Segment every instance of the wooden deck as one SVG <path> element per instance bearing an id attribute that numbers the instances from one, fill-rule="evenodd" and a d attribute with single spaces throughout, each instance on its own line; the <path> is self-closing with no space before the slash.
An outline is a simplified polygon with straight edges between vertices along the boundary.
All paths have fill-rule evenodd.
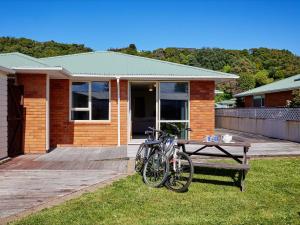
<path id="1" fill-rule="evenodd" d="M 127 173 L 127 169 L 128 161 L 126 157 L 126 148 L 112 149 L 113 148 L 103 149 L 91 148 L 87 149 L 73 148 L 66 148 L 62 149 L 57 149 L 47 154 L 39 155 L 25 155 L 15 158 L 10 161 L 0 165 L 0 221 L 7 217 L 29 210 L 53 199 L 68 195 L 93 185 L 113 179 Z"/>

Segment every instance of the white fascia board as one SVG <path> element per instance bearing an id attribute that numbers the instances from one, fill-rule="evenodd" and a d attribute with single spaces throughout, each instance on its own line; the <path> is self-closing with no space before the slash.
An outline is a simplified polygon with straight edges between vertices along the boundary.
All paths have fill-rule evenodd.
<path id="1" fill-rule="evenodd" d="M 225 77 L 219 76 L 194 76 L 186 75 L 181 76 L 173 75 L 116 75 L 94 74 L 73 74 L 72 77 L 92 78 L 96 78 L 94 77 L 101 78 L 117 78 L 131 80 L 211 80 L 218 81 L 222 80 L 226 81 L 236 79 L 240 77 L 236 75 L 229 75 Z"/>
<path id="2" fill-rule="evenodd" d="M 34 68 L 26 67 L 16 67 L 12 68 L 17 72 L 24 73 L 45 73 L 58 72 L 66 76 L 71 77 L 72 77 L 71 73 L 67 70 L 62 67 L 46 67 L 40 68 L 32 67 Z"/>
<path id="3" fill-rule="evenodd" d="M 15 72 L 15 71 L 11 69 L 6 67 L 0 66 L 0 72 L 4 73 L 5 74 L 14 74 Z"/>
<path id="4" fill-rule="evenodd" d="M 252 96 L 266 94 L 281 92 L 287 91 L 291 91 L 296 89 L 300 89 L 300 85 L 299 87 L 286 88 L 273 90 L 261 92 L 255 92 L 247 94 L 242 94 L 242 93 L 234 95 L 234 97 L 243 97 Z"/>

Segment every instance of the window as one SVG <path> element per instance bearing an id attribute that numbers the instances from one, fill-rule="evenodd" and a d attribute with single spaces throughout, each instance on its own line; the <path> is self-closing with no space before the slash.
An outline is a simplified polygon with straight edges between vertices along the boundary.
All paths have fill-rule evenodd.
<path id="1" fill-rule="evenodd" d="M 72 93 L 71 95 L 72 99 L 71 104 L 72 102 L 71 109 L 71 120 L 109 120 L 109 82 L 102 82 L 95 81 L 91 82 L 72 82 L 72 86 L 71 89 Z"/>
<path id="2" fill-rule="evenodd" d="M 188 127 L 189 123 L 189 99 L 188 82 L 161 82 L 160 85 L 160 129 L 164 130 L 168 130 L 172 132 L 172 128 L 166 123 L 172 123 L 176 125 L 181 129 Z M 179 136 L 182 138 L 187 138 L 187 132 L 185 131 Z"/>
<path id="3" fill-rule="evenodd" d="M 263 96 L 253 96 L 253 106 L 256 107 L 264 107 L 265 97 Z"/>

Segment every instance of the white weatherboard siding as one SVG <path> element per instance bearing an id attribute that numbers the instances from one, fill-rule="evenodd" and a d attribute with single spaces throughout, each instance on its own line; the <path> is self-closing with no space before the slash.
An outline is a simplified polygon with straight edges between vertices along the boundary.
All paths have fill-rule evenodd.
<path id="1" fill-rule="evenodd" d="M 7 133 L 7 78 L 5 75 L 1 75 L 0 73 L 0 159 L 7 157 Z"/>

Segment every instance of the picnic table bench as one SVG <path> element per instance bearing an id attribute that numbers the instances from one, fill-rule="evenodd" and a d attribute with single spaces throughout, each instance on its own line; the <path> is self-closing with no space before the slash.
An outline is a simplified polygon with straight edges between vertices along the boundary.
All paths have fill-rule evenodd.
<path id="1" fill-rule="evenodd" d="M 194 167 L 211 168 L 216 169 L 220 169 L 235 170 L 240 171 L 240 185 L 241 191 L 245 191 L 245 178 L 247 173 L 250 168 L 250 166 L 248 163 L 249 158 L 247 154 L 251 145 L 245 142 L 233 142 L 229 143 L 219 142 L 206 142 L 200 141 L 190 140 L 178 139 L 178 144 L 186 154 L 190 155 L 196 155 L 214 157 L 218 157 L 216 158 L 223 157 L 230 158 L 238 162 L 234 164 L 223 163 L 193 162 Z M 232 154 L 227 150 L 223 147 L 239 147 L 243 148 L 243 154 Z M 200 147 L 195 150 L 191 152 L 186 150 L 186 144 L 199 145 Z M 219 150 L 222 153 L 213 153 L 203 152 L 202 150 L 212 147 Z"/>

